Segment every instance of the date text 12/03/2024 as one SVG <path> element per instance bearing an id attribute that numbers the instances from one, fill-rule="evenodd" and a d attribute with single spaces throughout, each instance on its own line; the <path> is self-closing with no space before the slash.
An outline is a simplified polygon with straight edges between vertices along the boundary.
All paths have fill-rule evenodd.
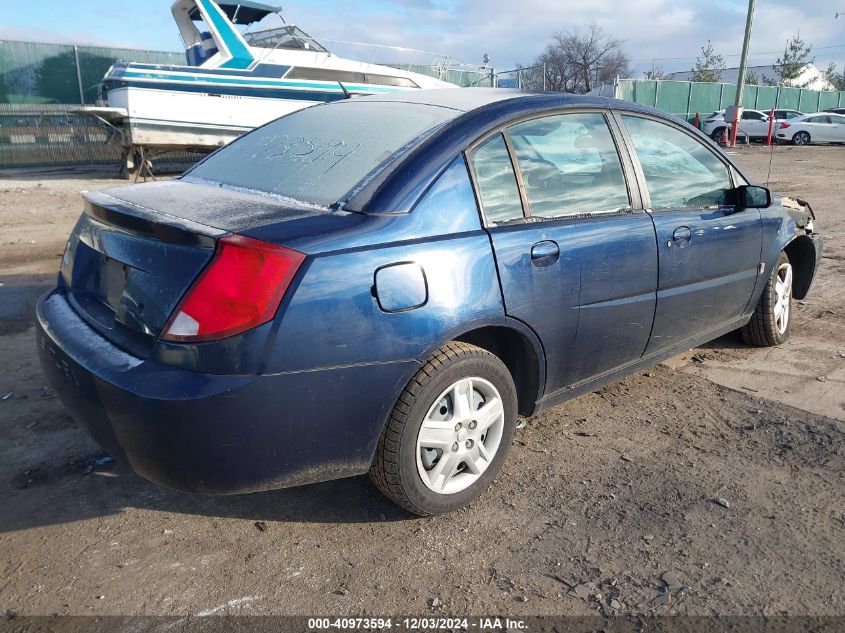
<path id="1" fill-rule="evenodd" d="M 492 616 L 475 618 L 423 617 L 389 618 L 391 617 L 366 617 L 308 618 L 307 629 L 308 633 L 325 630 L 389 630 L 394 628 L 402 630 L 452 630 L 459 629 L 464 630 L 473 629 L 481 631 L 500 631 L 527 630 L 527 624 L 522 620 L 505 617 Z"/>

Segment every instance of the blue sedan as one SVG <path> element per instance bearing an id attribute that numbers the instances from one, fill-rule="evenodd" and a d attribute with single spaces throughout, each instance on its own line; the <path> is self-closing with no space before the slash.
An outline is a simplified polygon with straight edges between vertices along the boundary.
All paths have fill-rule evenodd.
<path id="1" fill-rule="evenodd" d="M 481 89 L 455 89 L 358 98 L 308 108 L 276 120 L 211 155 L 176 180 L 85 194 L 86 206 L 68 242 L 56 286 L 37 303 L 39 353 L 44 370 L 70 413 L 104 448 L 154 483 L 201 493 L 243 493 L 369 473 L 380 490 L 410 512 L 425 516 L 455 510 L 479 496 L 499 473 L 512 442 L 518 414 L 527 417 L 738 328 L 751 346 L 779 345 L 789 337 L 793 299 L 807 296 L 823 246 L 809 205 L 756 187 L 704 134 L 663 112 L 605 98 Z"/>

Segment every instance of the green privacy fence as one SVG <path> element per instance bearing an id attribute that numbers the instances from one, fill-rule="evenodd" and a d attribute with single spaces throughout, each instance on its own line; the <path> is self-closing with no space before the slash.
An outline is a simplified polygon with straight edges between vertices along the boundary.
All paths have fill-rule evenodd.
<path id="1" fill-rule="evenodd" d="M 93 104 L 97 101 L 101 81 L 110 66 L 117 61 L 129 61 L 160 64 L 185 64 L 185 54 L 145 50 L 81 46 L 0 40 L 0 103 L 23 104 Z"/>
<path id="2" fill-rule="evenodd" d="M 703 83 L 663 80 L 620 79 L 615 84 L 602 86 L 597 92 L 603 95 L 655 107 L 692 122 L 697 112 L 704 116 L 734 104 L 736 96 L 735 84 Z M 774 86 L 746 86 L 743 92 L 743 107 L 748 109 L 769 110 L 773 108 L 793 109 L 808 113 L 835 107 L 845 107 L 845 91 L 836 92 Z"/>

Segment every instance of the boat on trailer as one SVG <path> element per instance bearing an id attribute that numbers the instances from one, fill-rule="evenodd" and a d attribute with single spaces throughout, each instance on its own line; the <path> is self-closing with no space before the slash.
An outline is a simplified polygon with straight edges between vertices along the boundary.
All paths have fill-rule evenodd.
<path id="1" fill-rule="evenodd" d="M 80 113 L 95 117 L 110 128 L 113 140 L 123 146 L 127 172 L 148 171 L 153 156 L 172 151 L 208 152 L 230 142 L 247 131 L 286 114 L 316 104 L 353 97 L 411 89 L 454 88 L 454 84 L 407 69 L 339 57 L 295 25 L 284 23 L 280 7 L 247 0 L 228 2 L 217 0 L 176 0 L 171 9 L 186 48 L 187 66 L 118 62 L 110 68 L 101 84 L 108 106 L 81 108 Z M 274 16 L 280 25 L 265 27 L 268 16 Z M 440 60 L 438 68 L 448 67 Z"/>

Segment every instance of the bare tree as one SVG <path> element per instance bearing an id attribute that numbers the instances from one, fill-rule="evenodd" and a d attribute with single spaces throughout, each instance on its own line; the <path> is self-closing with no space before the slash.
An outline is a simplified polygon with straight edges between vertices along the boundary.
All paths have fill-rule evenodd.
<path id="1" fill-rule="evenodd" d="M 600 84 L 613 81 L 617 76 L 628 75 L 629 59 L 622 49 L 622 41 L 608 36 L 597 24 L 590 24 L 584 31 L 578 30 L 558 32 L 552 36 L 552 40 L 535 60 L 531 69 L 523 70 L 522 81 L 523 87 L 529 89 L 541 89 L 544 85 L 547 90 L 581 94 L 588 93 Z"/>
<path id="2" fill-rule="evenodd" d="M 645 78 L 649 80 L 665 80 L 671 78 L 671 74 L 664 71 L 661 66 L 654 66 L 649 70 L 644 72 Z"/>

